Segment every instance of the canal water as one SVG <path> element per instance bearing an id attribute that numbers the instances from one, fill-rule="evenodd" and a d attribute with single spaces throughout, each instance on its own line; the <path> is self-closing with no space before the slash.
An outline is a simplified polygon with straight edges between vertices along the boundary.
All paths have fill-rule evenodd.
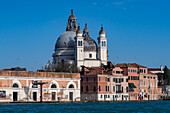
<path id="1" fill-rule="evenodd" d="M 86 113 L 115 113 L 125 112 L 124 113 L 130 112 L 135 113 L 137 112 L 142 113 L 152 113 L 150 112 L 157 113 L 170 113 L 170 101 L 139 101 L 137 102 L 89 102 L 81 103 L 83 102 L 77 103 L 18 103 L 2 104 L 1 102 L 0 107 L 0 112 L 9 112 L 28 113 L 69 113 L 81 113 L 79 112 Z"/>

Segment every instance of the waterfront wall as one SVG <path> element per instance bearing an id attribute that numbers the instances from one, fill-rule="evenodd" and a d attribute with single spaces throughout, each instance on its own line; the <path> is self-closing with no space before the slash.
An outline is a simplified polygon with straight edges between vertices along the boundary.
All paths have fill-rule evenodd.
<path id="1" fill-rule="evenodd" d="M 34 81 L 36 81 L 40 83 L 47 83 L 42 86 L 42 97 L 43 101 L 80 101 L 80 74 L 76 73 L 57 73 L 51 72 L 53 73 L 41 72 L 28 72 L 0 71 L 0 102 L 11 102 L 16 101 L 23 102 L 40 101 L 40 94 L 41 92 L 40 85 L 35 85 L 31 82 Z"/>

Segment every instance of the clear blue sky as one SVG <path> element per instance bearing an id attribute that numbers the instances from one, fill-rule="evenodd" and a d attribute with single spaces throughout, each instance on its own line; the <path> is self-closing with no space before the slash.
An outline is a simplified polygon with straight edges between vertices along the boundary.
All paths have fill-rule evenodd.
<path id="1" fill-rule="evenodd" d="M 39 69 L 46 65 L 48 58 L 52 59 L 52 54 L 54 51 L 55 43 L 58 37 L 65 31 L 68 18 L 70 14 L 70 10 L 73 9 L 78 22 L 83 30 L 84 24 L 87 23 L 89 28 L 90 34 L 93 39 L 97 40 L 98 34 L 102 23 L 108 39 L 109 59 L 113 64 L 120 63 L 130 63 L 135 62 L 143 65 L 149 67 L 158 67 L 161 65 L 166 65 L 170 68 L 170 0 L 82 0 L 84 1 L 76 0 L 14 0 L 1 0 L 0 3 L 0 69 L 9 68 L 19 66 L 28 68 L 29 71 Z"/>

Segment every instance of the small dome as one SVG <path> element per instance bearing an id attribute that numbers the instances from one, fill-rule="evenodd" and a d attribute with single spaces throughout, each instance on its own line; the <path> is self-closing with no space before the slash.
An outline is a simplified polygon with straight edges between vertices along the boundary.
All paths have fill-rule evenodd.
<path id="1" fill-rule="evenodd" d="M 85 24 L 85 29 L 84 27 L 83 33 L 89 33 L 89 31 L 87 27 L 87 24 Z"/>
<path id="2" fill-rule="evenodd" d="M 76 34 L 81 33 L 82 35 L 82 32 L 80 28 L 80 26 L 78 26 L 78 28 L 76 32 Z"/>
<path id="3" fill-rule="evenodd" d="M 105 30 L 104 32 L 103 27 L 101 27 L 101 29 L 99 33 L 99 36 L 101 34 L 105 34 Z"/>
<path id="4" fill-rule="evenodd" d="M 71 15 L 70 14 L 69 19 L 75 19 L 77 18 L 73 15 Z"/>
<path id="5" fill-rule="evenodd" d="M 84 37 L 84 51 L 97 51 L 97 45 L 95 41 L 90 37 L 86 36 L 88 37 Z"/>
<path id="6" fill-rule="evenodd" d="M 57 40 L 55 47 L 55 49 L 60 48 L 74 48 L 74 44 L 75 42 L 74 38 L 76 37 L 76 32 L 72 31 L 67 31 L 65 32 L 61 35 L 60 36 Z"/>
<path id="7" fill-rule="evenodd" d="M 71 11 L 71 15 L 69 17 L 70 20 L 75 19 L 77 18 L 73 15 L 73 8 Z"/>

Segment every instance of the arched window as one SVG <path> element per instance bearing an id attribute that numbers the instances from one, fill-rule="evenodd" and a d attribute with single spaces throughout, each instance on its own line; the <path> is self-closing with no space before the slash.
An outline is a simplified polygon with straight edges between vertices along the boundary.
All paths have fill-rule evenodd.
<path id="1" fill-rule="evenodd" d="M 101 86 L 99 84 L 99 93 L 101 90 Z"/>
<path id="2" fill-rule="evenodd" d="M 53 85 L 52 83 L 51 88 L 57 88 L 57 87 L 54 83 Z"/>
<path id="3" fill-rule="evenodd" d="M 83 86 L 81 86 L 81 92 L 83 92 Z"/>
<path id="4" fill-rule="evenodd" d="M 86 87 L 86 92 L 90 91 L 89 90 L 88 84 Z"/>
<path id="5" fill-rule="evenodd" d="M 94 92 L 96 91 L 96 87 L 95 84 L 93 88 Z"/>
<path id="6" fill-rule="evenodd" d="M 69 84 L 69 88 L 73 88 L 75 87 L 71 84 L 70 86 Z"/>
<path id="7" fill-rule="evenodd" d="M 106 46 L 106 43 L 105 40 L 103 45 Z"/>
<path id="8" fill-rule="evenodd" d="M 105 91 L 107 92 L 107 84 L 105 87 Z"/>
<path id="9" fill-rule="evenodd" d="M 78 46 L 81 46 L 81 41 L 78 41 Z"/>
<path id="10" fill-rule="evenodd" d="M 82 46 L 82 40 L 80 45 Z"/>
<path id="11" fill-rule="evenodd" d="M 17 83 L 14 83 L 12 87 L 17 88 L 19 87 Z"/>
<path id="12" fill-rule="evenodd" d="M 103 45 L 103 40 L 102 42 L 102 47 Z"/>

